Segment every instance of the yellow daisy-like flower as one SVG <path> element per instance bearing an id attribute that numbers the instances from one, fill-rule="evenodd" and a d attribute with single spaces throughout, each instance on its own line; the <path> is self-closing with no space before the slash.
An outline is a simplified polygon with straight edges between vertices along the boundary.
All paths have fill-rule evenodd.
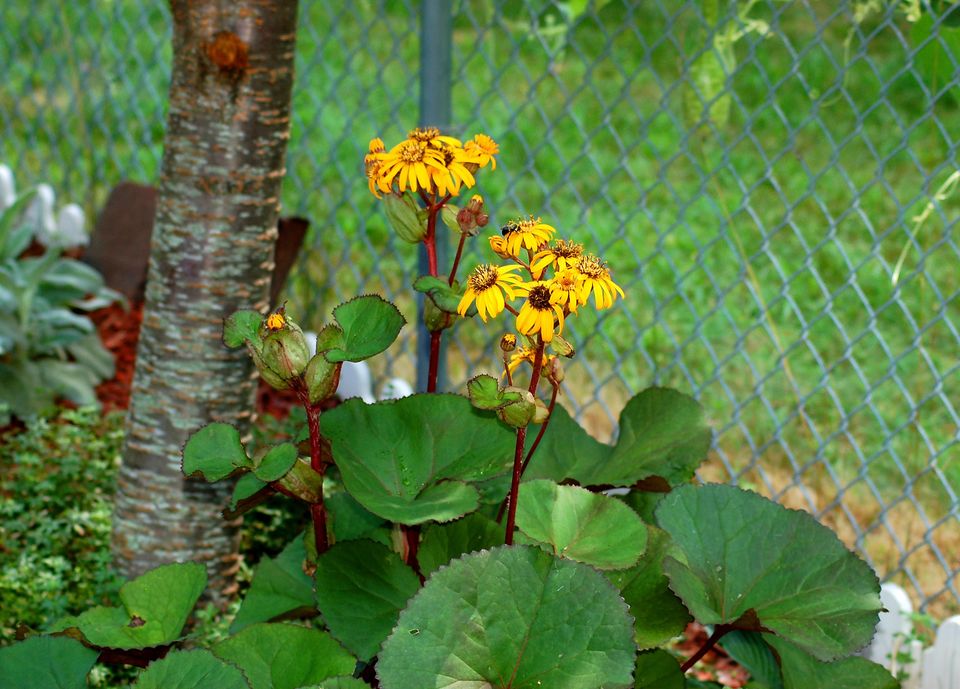
<path id="1" fill-rule="evenodd" d="M 496 162 L 494 155 L 499 154 L 499 146 L 492 138 L 484 134 L 477 134 L 472 141 L 468 141 L 463 145 L 466 152 L 476 158 L 475 162 L 481 167 L 485 167 L 490 162 L 492 171 L 496 169 Z"/>
<path id="2" fill-rule="evenodd" d="M 494 317 L 503 311 L 505 307 L 504 295 L 510 299 L 516 298 L 518 289 L 522 284 L 520 277 L 512 273 L 521 267 L 516 265 L 500 266 L 488 264 L 477 266 L 467 279 L 468 286 L 458 306 L 457 311 L 461 316 L 465 316 L 470 304 L 476 299 L 478 315 L 485 323 L 488 317 Z"/>
<path id="3" fill-rule="evenodd" d="M 440 148 L 444 145 L 451 146 L 458 148 L 462 147 L 461 141 L 453 137 L 443 135 L 439 129 L 435 127 L 426 127 L 424 128 L 416 128 L 411 131 L 408 136 L 408 140 L 422 142 L 436 148 Z"/>
<path id="4" fill-rule="evenodd" d="M 545 244 L 549 242 L 556 229 L 550 225 L 543 223 L 539 217 L 535 218 L 531 217 L 525 220 L 520 219 L 509 222 L 502 227 L 501 231 L 504 241 L 503 246 L 505 251 L 510 257 L 518 258 L 522 247 L 532 252 L 536 252 Z"/>
<path id="5" fill-rule="evenodd" d="M 626 298 L 623 290 L 612 280 L 609 270 L 601 259 L 594 255 L 581 256 L 574 269 L 583 276 L 583 281 L 578 289 L 578 297 L 581 304 L 586 304 L 592 291 L 594 298 L 595 304 L 598 309 L 606 309 L 612 305 L 618 293 L 621 298 Z"/>
<path id="6" fill-rule="evenodd" d="M 465 164 L 473 162 L 473 158 L 467 155 L 462 148 L 444 145 L 440 149 L 443 155 L 444 171 L 431 168 L 430 173 L 439 195 L 458 195 L 462 184 L 469 188 L 475 185 L 475 177 Z"/>
<path id="7" fill-rule="evenodd" d="M 378 185 L 382 191 L 388 191 L 395 178 L 398 180 L 398 191 L 402 193 L 408 186 L 413 192 L 421 188 L 428 191 L 431 187 L 430 168 L 445 171 L 442 153 L 421 141 L 406 140 L 395 147 L 388 153 L 382 154 L 380 184 Z"/>
<path id="8" fill-rule="evenodd" d="M 489 243 L 492 250 L 502 259 L 509 259 L 516 258 L 507 250 L 507 243 L 505 237 L 498 235 L 489 236 Z"/>
<path id="9" fill-rule="evenodd" d="M 553 265 L 558 273 L 576 265 L 579 259 L 583 254 L 583 246 L 575 242 L 559 239 L 552 247 L 541 250 L 534 256 L 531 262 L 531 270 L 538 280 L 548 266 Z"/>
<path id="10" fill-rule="evenodd" d="M 381 164 L 384 157 L 384 142 L 378 137 L 370 140 L 368 151 L 364 158 L 364 165 L 370 191 L 376 198 L 381 198 L 380 188 L 380 174 Z"/>
<path id="11" fill-rule="evenodd" d="M 508 372 L 512 375 L 519 366 L 525 362 L 532 367 L 535 361 L 536 348 L 530 348 L 521 346 L 512 354 L 507 365 Z M 547 370 L 555 356 L 544 353 L 542 360 L 541 370 Z"/>
<path id="12" fill-rule="evenodd" d="M 559 272 L 547 284 L 551 292 L 553 302 L 561 306 L 567 313 L 576 313 L 577 309 L 581 302 L 579 296 L 580 288 L 585 278 L 575 269 L 571 268 Z"/>
<path id="13" fill-rule="evenodd" d="M 266 326 L 268 330 L 273 331 L 282 330 L 286 325 L 286 321 L 284 315 L 279 311 L 270 314 L 266 319 Z"/>
<path id="14" fill-rule="evenodd" d="M 522 286 L 521 290 L 525 292 L 527 298 L 518 315 L 516 323 L 518 331 L 527 336 L 539 332 L 544 342 L 550 342 L 556 333 L 562 332 L 564 321 L 564 311 L 554 300 L 554 296 L 548 284 L 541 282 L 533 282 Z"/>

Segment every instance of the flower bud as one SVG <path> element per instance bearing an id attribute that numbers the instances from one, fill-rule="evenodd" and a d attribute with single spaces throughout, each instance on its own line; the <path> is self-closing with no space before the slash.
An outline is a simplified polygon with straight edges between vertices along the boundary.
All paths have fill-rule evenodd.
<path id="1" fill-rule="evenodd" d="M 288 387 L 291 380 L 301 377 L 310 359 L 309 348 L 302 331 L 295 323 L 285 317 L 283 306 L 265 319 L 261 327 L 259 347 L 251 347 L 254 361 L 261 374 L 270 385 L 279 389 Z"/>
<path id="2" fill-rule="evenodd" d="M 511 333 L 503 335 L 500 341 L 500 348 L 503 352 L 508 353 L 513 351 L 516 349 L 517 341 L 516 335 Z"/>
<path id="3" fill-rule="evenodd" d="M 519 399 L 503 406 L 496 410 L 497 415 L 502 421 L 515 428 L 525 427 L 533 420 L 536 413 L 536 404 L 534 396 L 527 390 L 515 387 L 507 387 L 504 391 L 504 398 L 509 394 L 516 395 Z"/>
<path id="4" fill-rule="evenodd" d="M 476 217 L 468 208 L 461 208 L 457 214 L 456 219 L 460 232 L 469 236 L 475 236 L 477 228 Z"/>
<path id="5" fill-rule="evenodd" d="M 548 357 L 548 360 L 546 364 L 543 368 L 543 373 L 554 385 L 558 385 L 563 381 L 565 376 L 564 367 L 561 360 L 557 357 Z"/>
<path id="6" fill-rule="evenodd" d="M 449 328 L 455 323 L 458 318 L 457 314 L 448 312 L 440 309 L 429 296 L 424 301 L 424 320 L 426 328 L 430 332 L 438 332 Z"/>
<path id="7" fill-rule="evenodd" d="M 415 244 L 423 240 L 427 232 L 426 224 L 419 214 L 412 197 L 407 194 L 400 196 L 391 193 L 383 197 L 387 217 L 395 233 L 404 241 Z"/>

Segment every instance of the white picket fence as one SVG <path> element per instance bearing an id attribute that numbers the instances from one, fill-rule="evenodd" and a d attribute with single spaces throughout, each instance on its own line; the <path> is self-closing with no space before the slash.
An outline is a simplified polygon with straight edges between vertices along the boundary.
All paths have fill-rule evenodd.
<path id="1" fill-rule="evenodd" d="M 912 617 L 913 609 L 908 595 L 900 586 L 887 583 L 881 587 L 881 599 L 886 612 L 881 613 L 873 643 L 862 653 L 865 657 L 884 666 L 902 680 L 902 689 L 960 689 L 960 616 L 951 617 L 940 625 L 933 645 L 927 648 L 915 637 Z"/>

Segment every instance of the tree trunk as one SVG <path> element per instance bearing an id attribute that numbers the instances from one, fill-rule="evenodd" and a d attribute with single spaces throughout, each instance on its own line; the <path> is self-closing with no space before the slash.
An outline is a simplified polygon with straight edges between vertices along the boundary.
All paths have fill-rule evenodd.
<path id="1" fill-rule="evenodd" d="M 245 351 L 230 351 L 221 343 L 222 319 L 239 308 L 267 309 L 289 123 L 297 0 L 171 0 L 174 56 L 168 122 L 141 331 L 122 464 L 118 478 L 113 543 L 117 564 L 125 575 L 134 576 L 162 563 L 192 560 L 206 563 L 211 579 L 211 599 L 220 600 L 231 592 L 238 561 L 236 524 L 227 524 L 220 515 L 230 487 L 186 480 L 181 473 L 181 450 L 190 434 L 211 421 L 232 422 L 245 434 L 251 420 L 256 377 Z"/>

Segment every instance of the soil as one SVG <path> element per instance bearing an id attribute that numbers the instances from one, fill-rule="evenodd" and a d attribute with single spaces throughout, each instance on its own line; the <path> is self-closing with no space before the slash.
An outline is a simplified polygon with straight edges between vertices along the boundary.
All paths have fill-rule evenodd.
<path id="1" fill-rule="evenodd" d="M 142 317 L 143 303 L 136 303 L 126 307 L 116 304 L 94 311 L 90 315 L 106 348 L 113 354 L 115 361 L 115 374 L 113 378 L 98 385 L 95 390 L 105 412 L 122 411 L 128 409 L 136 357 L 136 351 Z M 259 414 L 269 414 L 279 419 L 285 418 L 298 403 L 295 396 L 289 391 L 277 391 L 260 381 L 256 397 L 257 410 Z"/>

